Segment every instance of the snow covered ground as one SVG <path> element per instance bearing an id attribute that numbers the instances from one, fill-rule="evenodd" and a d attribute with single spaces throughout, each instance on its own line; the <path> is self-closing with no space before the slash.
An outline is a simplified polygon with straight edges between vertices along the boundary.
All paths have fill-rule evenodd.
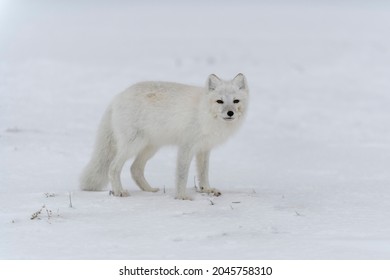
<path id="1" fill-rule="evenodd" d="M 176 1 L 151 1 L 56 1 L 0 1 L 0 259 L 390 259 L 390 5 L 384 1 L 293 1 L 194 1 L 192 5 Z M 162 80 L 201 85 L 211 72 L 229 80 L 239 72 L 246 74 L 251 90 L 251 106 L 245 125 L 235 137 L 211 154 L 211 183 L 224 192 L 220 198 L 195 193 L 192 168 L 188 186 L 194 194 L 195 201 L 179 201 L 174 199 L 175 148 L 162 149 L 148 164 L 146 174 L 150 182 L 163 190 L 156 194 L 141 192 L 130 178 L 128 162 L 123 171 L 122 180 L 132 196 L 123 198 L 109 196 L 108 191 L 91 193 L 78 191 L 78 175 L 90 156 L 99 119 L 113 96 L 133 83 L 144 80 Z"/>

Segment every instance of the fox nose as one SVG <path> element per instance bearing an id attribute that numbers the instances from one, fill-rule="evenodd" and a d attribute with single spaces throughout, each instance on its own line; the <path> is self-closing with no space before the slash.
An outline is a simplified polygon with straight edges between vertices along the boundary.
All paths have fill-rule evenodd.
<path id="1" fill-rule="evenodd" d="M 232 111 L 228 111 L 227 114 L 230 118 L 231 117 L 234 115 L 234 112 Z"/>

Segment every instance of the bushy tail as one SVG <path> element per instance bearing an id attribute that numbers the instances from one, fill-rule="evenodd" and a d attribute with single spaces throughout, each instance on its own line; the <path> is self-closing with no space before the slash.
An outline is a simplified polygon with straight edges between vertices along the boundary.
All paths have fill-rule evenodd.
<path id="1" fill-rule="evenodd" d="M 115 156 L 116 150 L 116 145 L 111 125 L 111 108 L 108 108 L 103 117 L 99 126 L 98 130 L 94 149 L 91 160 L 88 164 L 84 169 L 80 177 L 80 189 L 87 191 L 98 191 L 103 189 L 108 183 L 108 173 L 110 164 Z"/>

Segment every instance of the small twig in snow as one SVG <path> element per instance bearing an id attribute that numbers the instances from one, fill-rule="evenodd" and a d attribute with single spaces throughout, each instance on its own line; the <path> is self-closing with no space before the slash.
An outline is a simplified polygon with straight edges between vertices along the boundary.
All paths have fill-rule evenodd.
<path id="1" fill-rule="evenodd" d="M 69 194 L 69 207 L 72 208 L 73 208 L 72 200 L 72 196 L 70 191 Z"/>
<path id="2" fill-rule="evenodd" d="M 47 216 L 47 220 L 50 224 L 51 217 L 52 219 L 53 214 L 52 210 L 48 209 L 45 205 L 43 205 L 40 210 L 37 211 L 32 214 L 30 218 L 32 220 L 36 219 L 40 220 L 41 218 L 42 211 L 45 210 Z M 59 214 L 59 208 L 57 211 L 57 216 L 61 216 Z"/>
<path id="3" fill-rule="evenodd" d="M 46 208 L 45 208 L 47 215 L 49 221 L 52 216 L 52 211 Z"/>
<path id="4" fill-rule="evenodd" d="M 196 180 L 196 176 L 194 176 L 194 187 L 196 192 L 199 192 L 198 185 L 197 187 Z"/>
<path id="5" fill-rule="evenodd" d="M 305 216 L 299 213 L 299 212 L 295 210 L 296 217 L 297 216 L 301 216 L 299 217 Z"/>
<path id="6" fill-rule="evenodd" d="M 37 211 L 32 214 L 30 219 L 32 220 L 35 219 L 40 219 L 39 215 L 41 214 L 43 209 L 45 209 L 45 207 L 47 206 L 43 205 L 40 210 Z"/>

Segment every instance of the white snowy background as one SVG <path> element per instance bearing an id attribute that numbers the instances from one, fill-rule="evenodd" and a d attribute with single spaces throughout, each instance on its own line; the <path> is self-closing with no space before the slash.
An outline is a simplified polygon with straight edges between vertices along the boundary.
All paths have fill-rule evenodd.
<path id="1" fill-rule="evenodd" d="M 0 5 L 0 259 L 390 259 L 390 3 L 386 1 L 81 1 L 21 1 L 1 0 Z M 220 198 L 196 193 L 194 186 L 195 171 L 192 166 L 188 186 L 195 199 L 191 201 L 174 200 L 175 147 L 168 147 L 160 151 L 147 166 L 146 175 L 152 185 L 162 189 L 159 193 L 142 193 L 131 179 L 127 162 L 121 177 L 131 196 L 123 198 L 109 196 L 108 192 L 81 192 L 78 188 L 78 176 L 91 155 L 96 129 L 103 112 L 113 96 L 132 84 L 144 80 L 160 80 L 202 85 L 211 72 L 225 79 L 233 78 L 239 72 L 246 74 L 251 92 L 251 105 L 245 125 L 229 142 L 213 151 L 211 159 L 211 184 L 224 193 Z"/>

